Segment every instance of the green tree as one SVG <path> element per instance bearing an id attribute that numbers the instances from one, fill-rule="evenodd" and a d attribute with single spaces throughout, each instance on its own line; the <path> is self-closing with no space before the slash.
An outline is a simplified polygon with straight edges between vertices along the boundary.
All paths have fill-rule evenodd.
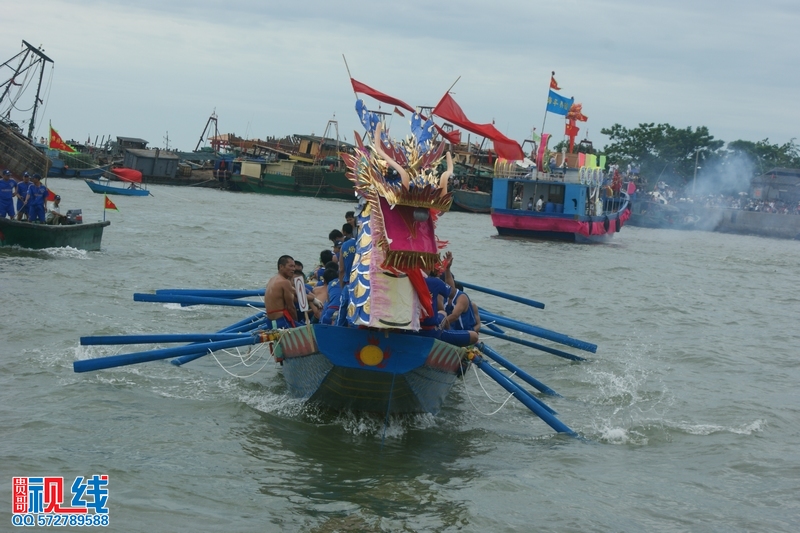
<path id="1" fill-rule="evenodd" d="M 639 165 L 641 174 L 650 178 L 651 183 L 660 178 L 675 185 L 682 186 L 693 178 L 696 164 L 701 165 L 718 161 L 722 156 L 720 149 L 725 145 L 724 141 L 714 139 L 705 126 L 695 128 L 689 127 L 680 129 L 668 124 L 640 123 L 637 128 L 629 129 L 617 124 L 600 131 L 612 141 L 605 148 L 609 163 L 624 166 L 630 163 Z"/>
<path id="2" fill-rule="evenodd" d="M 800 149 L 795 142 L 794 138 L 782 145 L 774 144 L 770 144 L 768 138 L 760 141 L 755 142 L 740 140 L 734 141 L 728 144 L 727 149 L 731 154 L 742 154 L 747 156 L 754 162 L 754 171 L 758 174 L 762 174 L 774 168 L 800 168 Z"/>

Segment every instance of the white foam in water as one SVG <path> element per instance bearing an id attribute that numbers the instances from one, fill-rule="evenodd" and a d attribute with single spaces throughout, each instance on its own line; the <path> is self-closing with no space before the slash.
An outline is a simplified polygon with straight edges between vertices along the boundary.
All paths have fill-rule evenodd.
<path id="1" fill-rule="evenodd" d="M 47 248 L 40 250 L 43 252 L 51 256 L 58 258 L 83 259 L 89 259 L 88 252 L 84 250 L 80 250 L 72 247 L 60 247 L 56 248 Z"/>
<path id="2" fill-rule="evenodd" d="M 692 424 L 680 423 L 676 424 L 677 428 L 690 434 L 703 436 L 727 432 L 742 435 L 749 435 L 760 432 L 766 427 L 766 421 L 761 418 L 750 423 L 735 427 L 727 427 L 719 425 L 709 424 Z"/>

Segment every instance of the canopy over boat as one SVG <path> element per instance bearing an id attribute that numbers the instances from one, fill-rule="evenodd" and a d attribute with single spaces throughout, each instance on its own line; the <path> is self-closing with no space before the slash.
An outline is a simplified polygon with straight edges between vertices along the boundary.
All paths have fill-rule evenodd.
<path id="1" fill-rule="evenodd" d="M 143 175 L 140 171 L 133 169 L 123 167 L 111 169 L 114 174 L 122 181 L 130 182 L 141 183 Z"/>

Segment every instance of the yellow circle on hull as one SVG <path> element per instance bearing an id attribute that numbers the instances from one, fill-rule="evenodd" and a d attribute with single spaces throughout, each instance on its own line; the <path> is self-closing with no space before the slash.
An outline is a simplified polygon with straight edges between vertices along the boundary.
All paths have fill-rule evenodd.
<path id="1" fill-rule="evenodd" d="M 359 356 L 362 363 L 368 366 L 375 366 L 379 364 L 383 361 L 384 355 L 382 350 L 377 346 L 369 344 L 371 345 L 364 346 L 360 351 Z"/>

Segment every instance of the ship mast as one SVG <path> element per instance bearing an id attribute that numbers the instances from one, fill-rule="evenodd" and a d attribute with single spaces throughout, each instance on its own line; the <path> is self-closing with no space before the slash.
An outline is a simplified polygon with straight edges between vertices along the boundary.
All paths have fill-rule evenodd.
<path id="1" fill-rule="evenodd" d="M 32 140 L 36 114 L 39 107 L 41 87 L 45 64 L 48 62 L 53 63 L 53 60 L 46 56 L 43 51 L 33 46 L 23 39 L 26 49 L 5 62 L 0 67 L 6 66 L 13 60 L 21 55 L 23 56 L 12 77 L 6 82 L 6 86 L 0 98 L 0 104 L 9 93 L 12 86 L 16 84 L 15 80 L 18 75 L 37 65 L 40 65 L 40 71 L 36 94 L 31 118 L 28 131 L 28 139 Z M 33 60 L 24 69 L 23 66 L 31 54 L 39 57 Z"/>

